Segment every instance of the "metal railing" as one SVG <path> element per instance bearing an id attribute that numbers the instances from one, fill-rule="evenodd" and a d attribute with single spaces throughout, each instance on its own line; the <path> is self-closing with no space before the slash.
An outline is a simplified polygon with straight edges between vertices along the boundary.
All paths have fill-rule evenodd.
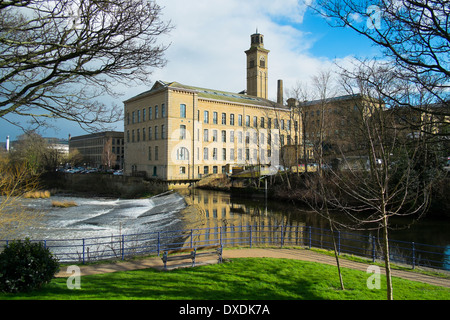
<path id="1" fill-rule="evenodd" d="M 239 226 L 225 226 L 209 228 L 178 230 L 133 234 L 113 235 L 105 237 L 97 237 L 77 239 L 33 240 L 42 242 L 61 262 L 83 263 L 102 260 L 123 259 L 133 256 L 148 255 L 158 255 L 165 250 L 172 250 L 184 248 L 195 248 L 200 246 L 218 244 L 228 247 L 259 247 L 263 246 L 320 248 L 329 250 L 333 250 L 333 238 L 330 230 L 304 226 L 266 225 L 244 225 Z M 450 251 L 449 247 L 440 246 L 401 241 L 390 240 L 390 260 L 395 263 L 408 265 L 414 268 L 418 266 L 450 270 Z M 374 262 L 378 260 L 383 260 L 383 251 L 380 239 L 374 236 L 338 231 L 333 234 L 339 254 L 349 254 L 370 259 Z M 2 248 L 10 242 L 7 240 L 0 240 L 0 244 Z"/>

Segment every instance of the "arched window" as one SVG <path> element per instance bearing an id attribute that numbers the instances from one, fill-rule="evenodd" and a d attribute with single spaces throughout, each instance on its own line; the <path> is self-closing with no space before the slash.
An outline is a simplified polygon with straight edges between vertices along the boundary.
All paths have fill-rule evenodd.
<path id="1" fill-rule="evenodd" d="M 183 147 L 182 147 L 177 150 L 177 160 L 189 160 L 189 152 L 187 148 Z"/>

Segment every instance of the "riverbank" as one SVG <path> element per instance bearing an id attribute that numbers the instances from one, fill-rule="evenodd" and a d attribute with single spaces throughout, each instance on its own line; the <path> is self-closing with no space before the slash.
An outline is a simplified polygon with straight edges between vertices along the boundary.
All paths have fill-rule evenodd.
<path id="1" fill-rule="evenodd" d="M 167 185 L 159 181 L 147 180 L 138 177 L 120 176 L 109 174 L 92 173 L 88 174 L 73 174 L 56 172 L 51 174 L 47 174 L 41 177 L 41 187 L 49 190 L 53 190 L 53 193 L 64 194 L 68 194 L 86 197 L 101 197 L 112 198 L 135 199 L 157 195 L 167 191 Z"/>
<path id="2" fill-rule="evenodd" d="M 160 181 L 148 180 L 139 177 L 119 176 L 104 174 L 72 174 L 57 173 L 43 176 L 42 183 L 44 188 L 55 190 L 60 194 L 69 194 L 86 197 L 101 197 L 131 199 L 136 199 L 153 196 L 164 192 L 168 190 L 167 184 Z M 307 186 L 303 175 L 292 174 L 288 175 L 284 174 L 267 177 L 267 186 L 265 181 L 234 180 L 224 175 L 214 175 L 210 178 L 201 181 L 196 184 L 195 188 L 205 190 L 228 192 L 236 196 L 255 198 L 266 198 L 270 200 L 294 203 L 301 206 L 305 206 L 316 201 L 314 191 Z M 433 185 L 433 197 L 427 215 L 437 218 L 450 219 L 450 203 L 447 192 L 450 188 L 450 178 L 445 178 Z"/>
<path id="3" fill-rule="evenodd" d="M 304 174 L 299 175 L 295 174 L 281 174 L 265 178 L 269 181 L 267 184 L 263 181 L 253 181 L 249 179 L 234 180 L 221 174 L 217 179 L 209 179 L 196 186 L 200 189 L 229 192 L 237 196 L 250 196 L 253 198 L 258 197 L 265 198 L 276 201 L 288 201 L 299 205 L 306 206 L 310 203 L 317 201 L 317 194 L 310 187 L 305 184 Z M 450 199 L 448 196 L 448 190 L 450 190 L 450 178 L 446 177 L 436 182 L 433 186 L 432 196 L 427 213 L 427 215 L 435 218 L 446 219 L 450 219 Z"/>

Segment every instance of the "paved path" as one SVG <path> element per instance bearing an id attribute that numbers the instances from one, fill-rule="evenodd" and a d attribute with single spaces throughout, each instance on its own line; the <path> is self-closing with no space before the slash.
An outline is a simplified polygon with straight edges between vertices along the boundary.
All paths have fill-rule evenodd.
<path id="1" fill-rule="evenodd" d="M 336 265 L 335 257 L 322 254 L 310 250 L 302 249 L 288 249 L 256 248 L 254 249 L 224 249 L 223 254 L 224 259 L 236 258 L 255 257 L 285 258 L 323 263 L 331 265 Z M 80 266 L 82 276 L 112 272 L 134 270 L 150 268 L 163 269 L 163 264 L 160 257 L 150 257 L 152 258 L 141 259 L 134 261 L 121 261 L 116 263 L 91 265 L 85 266 Z M 392 275 L 398 277 L 410 280 L 417 281 L 450 288 L 450 279 L 447 279 L 420 274 L 416 272 L 412 272 L 399 270 L 392 270 Z M 342 267 L 366 271 L 369 264 L 351 261 L 344 259 L 340 259 L 340 265 Z M 55 277 L 67 277 L 71 275 L 64 272 L 67 270 L 62 270 Z M 380 267 L 382 273 L 384 273 L 384 268 Z M 201 264 L 200 260 L 197 264 Z"/>

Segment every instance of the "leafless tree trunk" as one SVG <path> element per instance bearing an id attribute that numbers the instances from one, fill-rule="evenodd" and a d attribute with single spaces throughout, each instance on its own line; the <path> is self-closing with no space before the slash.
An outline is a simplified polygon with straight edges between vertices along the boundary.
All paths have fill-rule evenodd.
<path id="1" fill-rule="evenodd" d="M 111 137 L 106 140 L 106 141 L 103 148 L 102 159 L 102 164 L 109 169 L 111 169 L 115 164 L 117 156 L 113 151 L 112 153 L 112 137 Z"/>
<path id="2" fill-rule="evenodd" d="M 318 165 L 317 171 L 314 176 L 306 176 L 307 181 L 306 183 L 313 192 L 315 196 L 312 198 L 304 198 L 304 200 L 314 212 L 324 217 L 328 220 L 332 238 L 333 246 L 341 289 L 345 290 L 340 264 L 339 256 L 335 236 L 335 231 L 334 222 L 331 216 L 329 204 L 329 199 L 330 195 L 326 185 L 326 176 L 324 170 L 324 154 L 323 147 L 325 139 L 324 137 L 325 121 L 327 116 L 330 99 L 334 96 L 333 82 L 331 72 L 327 71 L 322 71 L 312 79 L 313 89 L 309 96 L 314 97 L 317 101 L 313 104 L 314 108 L 314 112 L 319 111 L 318 115 L 313 118 L 319 122 L 314 125 L 314 130 L 310 132 L 311 141 L 314 145 L 314 151 L 315 159 Z M 303 130 L 309 117 L 305 115 L 312 113 L 312 109 L 303 105 L 304 108 L 301 110 L 303 120 L 302 124 Z M 306 93 L 304 90 L 301 97 L 306 99 Z M 297 94 L 301 91 L 297 89 Z M 304 150 L 306 148 L 304 140 Z M 306 102 L 302 101 L 300 105 Z"/>
<path id="3" fill-rule="evenodd" d="M 334 228 L 328 205 L 328 196 L 324 186 L 325 182 L 323 169 L 324 167 L 324 155 L 323 151 L 324 141 L 324 136 L 325 116 L 328 111 L 328 107 L 329 99 L 333 97 L 332 83 L 331 74 L 328 70 L 327 72 L 322 71 L 317 76 L 313 77 L 313 82 L 319 98 L 320 102 L 319 104 L 320 116 L 319 124 L 317 128 L 318 138 L 318 146 L 316 150 L 318 165 L 318 173 L 319 191 L 323 201 L 323 206 L 321 211 L 325 214 L 329 222 L 333 243 L 333 247 L 340 281 L 341 289 L 345 289 L 342 276 L 336 241 L 334 233 Z"/>
<path id="4" fill-rule="evenodd" d="M 348 166 L 344 169 L 336 169 L 331 171 L 331 178 L 327 182 L 332 189 L 336 190 L 333 198 L 326 199 L 330 207 L 345 213 L 351 222 L 345 224 L 345 228 L 364 229 L 381 229 L 383 233 L 383 252 L 387 281 L 387 299 L 393 299 L 393 289 L 391 277 L 391 269 L 389 249 L 389 219 L 394 216 L 413 216 L 417 219 L 425 213 L 428 207 L 432 183 L 439 172 L 430 166 L 424 164 L 428 156 L 426 151 L 428 147 L 424 139 L 406 134 L 398 125 L 396 116 L 391 108 L 387 109 L 383 103 L 381 91 L 398 90 L 403 87 L 392 80 L 392 70 L 382 67 L 369 70 L 362 67 L 359 71 L 360 77 L 349 77 L 347 73 L 343 77 L 343 84 L 348 91 L 357 89 L 364 98 L 355 100 L 355 104 L 360 111 L 359 123 L 354 123 L 355 135 L 362 135 L 366 144 L 358 150 L 360 159 L 365 159 L 359 166 Z M 341 156 L 345 161 L 350 162 L 350 158 L 343 152 Z M 370 82 L 366 81 L 367 72 L 370 72 Z M 331 191 L 325 194 L 332 195 Z"/>
<path id="5" fill-rule="evenodd" d="M 12 114 L 30 117 L 36 125 L 41 125 L 46 119 L 61 118 L 77 122 L 84 127 L 90 129 L 98 129 L 103 125 L 118 121 L 121 117 L 121 106 L 112 106 L 98 98 L 107 95 L 118 94 L 117 88 L 121 85 L 130 85 L 149 81 L 150 69 L 165 66 L 163 55 L 167 47 L 158 43 L 158 37 L 170 31 L 171 26 L 160 19 L 161 9 L 154 1 L 138 0 L 115 0 L 111 1 L 75 0 L 48 1 L 44 0 L 24 0 L 22 1 L 1 1 L 0 10 L 0 118 L 12 122 L 6 115 Z"/>

